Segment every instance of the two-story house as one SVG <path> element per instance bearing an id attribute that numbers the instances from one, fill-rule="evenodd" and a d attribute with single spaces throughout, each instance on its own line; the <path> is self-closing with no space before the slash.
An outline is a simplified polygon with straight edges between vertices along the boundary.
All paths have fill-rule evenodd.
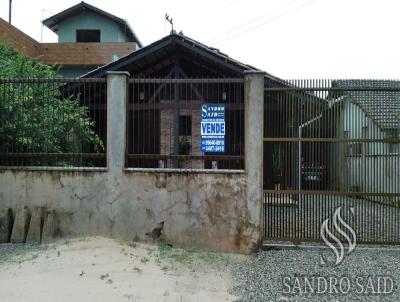
<path id="1" fill-rule="evenodd" d="M 77 77 L 106 64 L 110 63 L 137 50 L 142 47 L 142 44 L 126 20 L 120 18 L 84 2 L 80 3 L 44 20 L 43 24 L 55 32 L 58 36 L 58 43 L 40 43 L 25 34 L 5 21 L 0 18 L 0 39 L 4 40 L 12 46 L 18 51 L 22 52 L 31 57 L 35 57 L 45 64 L 52 65 L 59 65 L 61 74 L 65 77 Z"/>

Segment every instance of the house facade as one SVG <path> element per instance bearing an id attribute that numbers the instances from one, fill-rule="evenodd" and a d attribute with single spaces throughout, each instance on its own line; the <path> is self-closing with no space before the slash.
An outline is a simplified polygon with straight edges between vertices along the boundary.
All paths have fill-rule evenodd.
<path id="1" fill-rule="evenodd" d="M 4 40 L 18 51 L 23 53 L 30 57 L 36 58 L 45 64 L 52 65 L 57 65 L 61 74 L 65 77 L 77 77 L 99 67 L 114 61 L 138 49 L 143 46 L 135 33 L 127 22 L 127 21 L 108 13 L 85 2 L 80 3 L 44 20 L 42 23 L 58 35 L 58 43 L 41 43 L 33 39 L 5 21 L 0 18 L 0 39 Z"/>
<path id="2" fill-rule="evenodd" d="M 243 169 L 244 165 L 243 157 L 244 149 L 244 108 L 243 101 L 244 97 L 243 82 L 224 84 L 208 84 L 204 82 L 189 82 L 196 79 L 243 79 L 244 72 L 256 70 L 256 68 L 237 61 L 217 49 L 210 47 L 192 39 L 182 33 L 173 33 L 116 61 L 92 71 L 84 76 L 90 78 L 105 77 L 109 71 L 120 71 L 129 72 L 131 79 L 128 106 L 128 133 L 127 152 L 132 155 L 127 162 L 128 167 L 141 168 L 168 168 L 217 169 Z M 224 152 L 202 152 L 201 147 L 201 114 L 200 109 L 203 104 L 225 104 L 225 129 L 226 135 Z M 133 79 L 157 79 L 156 82 L 135 83 Z M 187 161 L 176 160 L 174 156 L 191 155 Z M 266 78 L 273 83 L 281 80 L 267 73 Z M 220 159 L 221 156 L 229 156 L 231 159 Z M 204 160 L 204 155 L 215 158 Z"/>
<path id="3" fill-rule="evenodd" d="M 331 110 L 338 110 L 336 125 L 336 138 L 348 140 L 348 142 L 336 145 L 332 153 L 330 166 L 337 164 L 340 168 L 335 170 L 335 175 L 331 175 L 333 182 L 339 184 L 338 190 L 357 192 L 387 192 L 390 187 L 396 193 L 400 188 L 400 145 L 398 141 L 400 137 L 400 92 L 394 90 L 400 87 L 400 81 L 374 80 L 341 80 L 333 83 L 334 87 L 346 88 L 351 87 L 361 89 L 349 90 L 344 94 L 330 100 L 333 105 Z M 380 196 L 380 201 L 392 204 L 400 201 Z"/>

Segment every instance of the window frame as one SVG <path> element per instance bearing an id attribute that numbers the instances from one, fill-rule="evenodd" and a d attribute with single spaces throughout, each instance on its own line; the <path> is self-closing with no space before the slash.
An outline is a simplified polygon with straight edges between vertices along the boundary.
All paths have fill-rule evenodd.
<path id="1" fill-rule="evenodd" d="M 100 43 L 101 41 L 101 30 L 99 29 L 76 29 L 76 43 Z M 92 35 L 95 31 L 97 36 L 98 33 L 98 41 L 96 38 L 96 41 L 80 41 L 79 38 L 80 37 L 79 34 L 83 34 L 85 31 L 87 35 L 88 32 L 91 32 Z"/>

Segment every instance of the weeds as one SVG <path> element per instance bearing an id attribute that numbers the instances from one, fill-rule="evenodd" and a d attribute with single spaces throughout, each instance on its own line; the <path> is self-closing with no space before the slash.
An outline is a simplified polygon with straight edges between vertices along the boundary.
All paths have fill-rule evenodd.
<path id="1" fill-rule="evenodd" d="M 202 251 L 196 247 L 192 247 L 184 249 L 174 248 L 170 241 L 167 238 L 164 233 L 160 236 L 159 249 L 159 256 L 164 259 L 168 258 L 173 260 L 181 264 L 190 265 L 190 266 L 199 261 L 215 265 L 228 265 L 230 262 L 230 257 L 225 254 L 214 252 L 210 252 Z M 157 257 L 156 262 L 157 264 L 161 265 L 161 261 Z"/>
<path id="2" fill-rule="evenodd" d="M 136 266 L 132 269 L 136 272 L 141 273 L 142 271 L 143 270 Z"/>
<path id="3" fill-rule="evenodd" d="M 142 263 L 145 264 L 150 261 L 147 257 L 142 257 L 141 260 Z"/>
<path id="4" fill-rule="evenodd" d="M 163 255 L 167 254 L 168 253 L 172 250 L 172 244 L 167 238 L 163 232 L 160 237 L 159 250 L 160 254 Z"/>
<path id="5" fill-rule="evenodd" d="M 116 241 L 121 245 L 127 246 L 133 248 L 134 248 L 138 245 L 137 244 L 135 241 L 127 239 L 128 238 L 121 238 Z"/>

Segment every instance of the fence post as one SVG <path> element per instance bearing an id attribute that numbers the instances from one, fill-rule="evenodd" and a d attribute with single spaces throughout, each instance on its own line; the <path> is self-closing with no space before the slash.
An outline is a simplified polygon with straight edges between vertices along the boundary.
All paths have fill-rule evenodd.
<path id="1" fill-rule="evenodd" d="M 125 166 L 126 131 L 126 109 L 128 93 L 128 84 L 129 72 L 113 71 L 107 73 L 107 166 L 109 171 L 113 174 L 121 174 Z"/>
<path id="2" fill-rule="evenodd" d="M 245 168 L 247 176 L 247 201 L 250 217 L 250 221 L 257 229 L 253 235 L 254 243 L 258 244 L 261 238 L 262 230 L 263 182 L 263 143 L 264 121 L 264 77 L 265 73 L 260 71 L 245 71 L 245 78 L 245 152 Z"/>

